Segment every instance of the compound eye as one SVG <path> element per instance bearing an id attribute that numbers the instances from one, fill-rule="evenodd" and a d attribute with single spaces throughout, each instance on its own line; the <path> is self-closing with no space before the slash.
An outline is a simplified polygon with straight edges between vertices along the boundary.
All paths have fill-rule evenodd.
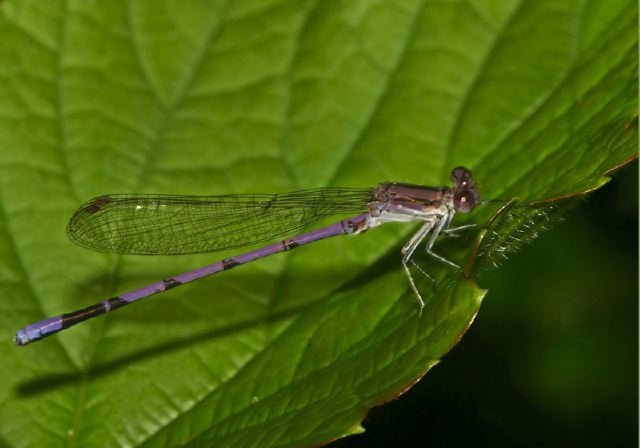
<path id="1" fill-rule="evenodd" d="M 470 171 L 466 168 L 461 166 L 453 169 L 451 173 L 450 177 L 455 186 L 459 189 L 472 188 L 474 185 L 472 176 Z"/>
<path id="2" fill-rule="evenodd" d="M 479 200 L 479 196 L 476 189 L 465 189 L 455 193 L 453 201 L 455 210 L 462 213 L 467 213 L 471 211 L 477 204 Z"/>

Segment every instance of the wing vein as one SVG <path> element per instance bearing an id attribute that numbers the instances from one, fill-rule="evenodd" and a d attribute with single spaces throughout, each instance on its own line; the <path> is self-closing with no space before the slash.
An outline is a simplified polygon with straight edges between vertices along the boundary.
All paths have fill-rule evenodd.
<path id="1" fill-rule="evenodd" d="M 96 197 L 83 204 L 70 219 L 67 230 L 70 239 L 81 246 L 97 251 L 123 254 L 168 255 L 213 252 L 268 241 L 297 231 L 332 215 L 363 212 L 372 199 L 373 189 L 321 188 L 278 194 L 199 196 L 160 195 L 133 195 L 121 194 Z"/>

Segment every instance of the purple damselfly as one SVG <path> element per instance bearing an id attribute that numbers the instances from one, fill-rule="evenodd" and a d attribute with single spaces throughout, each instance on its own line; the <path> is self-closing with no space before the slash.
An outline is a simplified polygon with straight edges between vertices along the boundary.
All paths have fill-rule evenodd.
<path id="1" fill-rule="evenodd" d="M 441 232 L 451 233 L 467 227 L 449 228 L 455 212 L 469 213 L 480 201 L 470 170 L 457 166 L 451 173 L 452 187 L 433 187 L 387 182 L 372 189 L 324 188 L 271 195 L 180 196 L 172 195 L 108 195 L 95 198 L 82 205 L 70 219 L 67 230 L 71 240 L 80 245 L 97 251 L 121 254 L 142 254 L 147 255 L 199 253 L 225 250 L 267 241 L 290 234 L 332 215 L 354 213 L 360 214 L 325 227 L 282 240 L 249 252 L 225 259 L 198 269 L 170 277 L 142 288 L 109 299 L 80 310 L 43 320 L 27 326 L 17 332 L 14 340 L 17 345 L 26 345 L 79 323 L 117 309 L 138 300 L 224 270 L 335 235 L 358 234 L 387 222 L 424 222 L 420 228 L 402 248 L 402 265 L 422 310 L 424 302 L 409 268 L 409 262 L 424 275 L 429 277 L 412 258 L 414 251 L 427 236 L 426 250 L 429 255 L 457 269 L 456 264 L 433 252 L 432 247 Z"/>

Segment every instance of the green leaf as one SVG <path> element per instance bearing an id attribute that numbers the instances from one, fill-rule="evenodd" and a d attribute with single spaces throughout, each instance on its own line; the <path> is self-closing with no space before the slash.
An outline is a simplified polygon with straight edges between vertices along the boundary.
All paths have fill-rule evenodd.
<path id="1" fill-rule="evenodd" d="M 530 239 L 543 221 L 564 209 L 564 200 L 604 185 L 612 169 L 635 157 L 637 146 L 637 4 L 631 1 L 403 2 L 338 1 L 142 2 L 8 0 L 0 3 L 0 283 L 0 376 L 0 444 L 8 446 L 312 446 L 361 431 L 360 423 L 368 409 L 400 394 L 429 370 L 458 341 L 476 314 L 484 292 L 472 279 L 516 242 Z M 275 192 L 325 186 L 373 186 L 384 180 L 444 186 L 453 165 L 471 166 L 483 199 L 518 198 L 519 204 L 482 206 L 453 223 L 478 223 L 477 232 L 436 247 L 466 267 L 470 278 L 427 259 L 422 262 L 438 282 L 418 281 L 428 304 L 421 316 L 399 264 L 399 248 L 412 228 L 389 224 L 357 238 L 333 238 L 171 291 L 23 349 L 10 344 L 13 332 L 32 321 L 76 309 L 174 274 L 216 261 L 228 254 L 175 257 L 116 257 L 85 251 L 66 240 L 64 225 L 75 208 L 91 196 L 121 192 L 196 194 Z"/>

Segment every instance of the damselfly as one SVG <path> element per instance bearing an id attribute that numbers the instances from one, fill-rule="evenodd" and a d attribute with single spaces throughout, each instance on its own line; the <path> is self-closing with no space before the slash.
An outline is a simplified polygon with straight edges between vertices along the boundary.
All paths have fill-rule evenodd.
<path id="1" fill-rule="evenodd" d="M 424 302 L 409 268 L 409 263 L 428 276 L 412 259 L 415 250 L 427 236 L 426 249 L 431 256 L 456 268 L 456 264 L 431 251 L 441 232 L 452 232 L 468 226 L 450 229 L 451 220 L 456 212 L 468 213 L 479 203 L 479 196 L 470 171 L 463 167 L 455 167 L 451 173 L 452 187 L 431 187 L 389 182 L 382 183 L 372 189 L 324 188 L 280 194 L 201 196 L 155 195 L 104 195 L 86 202 L 75 212 L 68 224 L 68 236 L 77 244 L 97 251 L 121 254 L 140 254 L 151 255 L 214 252 L 269 241 L 295 232 L 332 215 L 354 213 L 360 214 L 325 227 L 285 239 L 249 252 L 232 257 L 192 271 L 173 276 L 133 291 L 109 299 L 80 310 L 46 319 L 27 326 L 15 333 L 16 345 L 26 345 L 79 323 L 122 307 L 145 297 L 171 289 L 194 280 L 309 243 L 340 234 L 356 235 L 387 222 L 424 222 L 402 249 L 402 266 L 421 307 Z"/>

